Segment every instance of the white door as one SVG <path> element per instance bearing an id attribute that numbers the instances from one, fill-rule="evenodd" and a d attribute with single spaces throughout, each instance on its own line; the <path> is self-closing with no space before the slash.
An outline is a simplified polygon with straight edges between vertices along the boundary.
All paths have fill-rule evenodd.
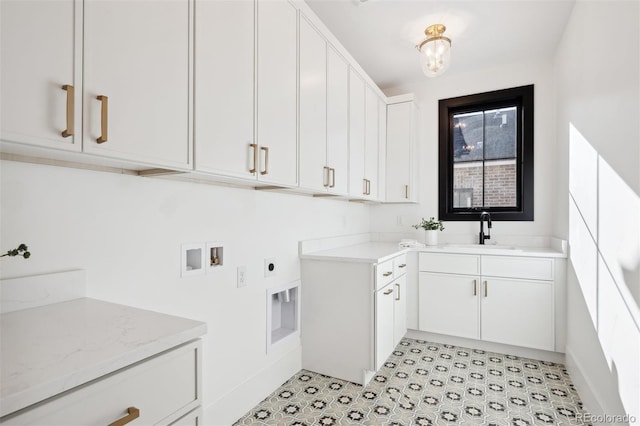
<path id="1" fill-rule="evenodd" d="M 398 345 L 401 340 L 407 332 L 407 275 L 405 274 L 393 282 L 394 290 L 394 347 Z"/>
<path id="2" fill-rule="evenodd" d="M 349 77 L 349 195 L 361 198 L 367 194 L 367 184 L 365 180 L 365 172 L 364 167 L 365 157 L 365 85 L 363 80 L 354 70 L 350 68 Z"/>
<path id="3" fill-rule="evenodd" d="M 2 68 L 0 75 L 0 138 L 4 141 L 33 144 L 75 151 L 81 151 L 81 66 L 75 67 L 80 50 L 81 34 L 76 31 L 76 15 L 80 26 L 82 2 L 71 0 L 1 0 L 0 5 L 0 40 L 1 46 L 0 61 Z"/>
<path id="4" fill-rule="evenodd" d="M 484 340 L 513 345 L 553 351 L 554 345 L 553 283 L 549 281 L 539 281 L 483 277 L 481 300 L 481 338 Z"/>
<path id="5" fill-rule="evenodd" d="M 478 294 L 480 290 L 480 278 L 474 276 L 454 275 L 420 272 L 419 277 L 419 329 L 423 331 L 475 339 L 479 339 L 479 309 Z"/>
<path id="6" fill-rule="evenodd" d="M 325 192 L 331 184 L 331 172 L 328 168 L 326 159 L 327 127 L 327 68 L 326 43 L 318 31 L 301 15 L 299 33 L 300 51 L 299 55 L 300 103 L 299 107 L 300 145 L 300 163 L 299 167 L 300 187 Z"/>
<path id="7" fill-rule="evenodd" d="M 348 141 L 349 135 L 349 64 L 328 44 L 327 52 L 327 164 L 331 169 L 331 184 L 333 188 L 328 188 L 331 193 L 342 195 L 347 195 L 349 186 L 349 145 Z"/>
<path id="8" fill-rule="evenodd" d="M 258 0 L 257 105 L 257 142 L 259 146 L 259 159 L 258 180 L 288 186 L 295 186 L 297 182 L 297 11 L 293 5 L 285 0 Z"/>
<path id="9" fill-rule="evenodd" d="M 412 153 L 411 149 L 412 137 L 411 130 L 412 122 L 412 104 L 408 102 L 388 105 L 387 150 L 387 189 L 386 200 L 390 202 L 405 202 L 410 201 L 411 185 L 411 159 Z"/>
<path id="10" fill-rule="evenodd" d="M 191 163 L 189 125 L 190 103 L 190 9 L 188 0 L 158 1 L 133 1 L 85 0 L 84 5 L 84 132 L 83 147 L 86 152 L 114 158 L 129 160 L 148 165 L 188 169 Z"/>
<path id="11" fill-rule="evenodd" d="M 378 125 L 378 98 L 374 91 L 368 86 L 366 86 L 365 93 L 365 153 L 364 172 L 365 178 L 369 181 L 367 198 L 378 200 L 378 153 L 379 155 L 378 134 L 379 130 Z"/>
<path id="12" fill-rule="evenodd" d="M 375 303 L 376 307 L 375 316 L 375 347 L 376 345 L 375 360 L 376 370 L 380 369 L 382 365 L 391 354 L 394 348 L 394 290 L 392 282 L 382 289 L 376 292 L 375 297 Z"/>
<path id="13" fill-rule="evenodd" d="M 254 167 L 254 151 L 257 152 L 257 147 L 253 146 L 254 140 L 254 26 L 255 3 L 251 1 L 221 0 L 195 0 L 195 116 L 194 120 L 195 170 L 249 179 L 256 179 L 256 172 L 251 171 Z"/>

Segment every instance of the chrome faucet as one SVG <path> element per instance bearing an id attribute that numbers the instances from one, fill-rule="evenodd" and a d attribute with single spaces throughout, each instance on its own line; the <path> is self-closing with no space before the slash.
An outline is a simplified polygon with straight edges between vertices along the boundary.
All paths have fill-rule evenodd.
<path id="1" fill-rule="evenodd" d="M 479 244 L 484 245 L 486 240 L 491 238 L 490 235 L 490 230 L 492 227 L 491 217 L 489 213 L 487 212 L 481 212 L 480 217 L 480 225 L 479 240 Z M 487 222 L 487 235 L 485 235 L 484 230 L 484 223 L 485 219 Z"/>

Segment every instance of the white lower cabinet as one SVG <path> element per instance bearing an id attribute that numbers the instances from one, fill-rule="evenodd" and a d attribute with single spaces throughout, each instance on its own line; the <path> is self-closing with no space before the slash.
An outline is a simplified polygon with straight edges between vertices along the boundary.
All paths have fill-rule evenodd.
<path id="1" fill-rule="evenodd" d="M 421 253 L 419 279 L 419 329 L 429 332 L 551 351 L 557 350 L 555 340 L 555 302 L 554 259 L 505 256 L 486 256 L 455 254 L 441 254 Z M 452 273 L 452 267 L 457 263 L 464 274 Z M 487 270 L 493 275 L 484 275 Z"/>
<path id="2" fill-rule="evenodd" d="M 49 399 L 31 409 L 26 409 L 14 416 L 2 419 L 2 425 L 40 425 L 45 424 L 50 426 L 99 425 L 110 425 L 119 420 L 123 420 L 118 424 L 125 425 L 128 418 L 134 424 L 157 425 L 182 424 L 197 424 L 201 416 L 201 404 L 200 361 L 201 342 L 198 340 L 140 362 L 70 391 L 60 396 Z"/>
<path id="3" fill-rule="evenodd" d="M 396 343 L 406 334 L 406 254 L 401 255 L 377 264 L 367 262 L 301 259 L 302 301 L 301 318 L 302 368 L 359 384 L 366 385 L 394 350 Z"/>

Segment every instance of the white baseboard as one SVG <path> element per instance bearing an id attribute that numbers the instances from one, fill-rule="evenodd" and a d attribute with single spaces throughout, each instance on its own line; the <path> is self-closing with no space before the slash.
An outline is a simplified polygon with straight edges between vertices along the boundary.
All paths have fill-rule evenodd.
<path id="1" fill-rule="evenodd" d="M 415 330 L 409 330 L 404 337 L 415 339 L 470 348 L 475 349 L 479 349 L 492 352 L 508 354 L 532 359 L 541 360 L 564 364 L 565 362 L 565 356 L 563 353 L 540 350 L 478 340 L 438 334 Z"/>
<path id="2" fill-rule="evenodd" d="M 287 353 L 271 365 L 265 368 L 221 398 L 205 408 L 203 424 L 213 426 L 228 426 L 232 424 L 254 407 L 285 382 L 301 370 L 301 348 L 299 347 Z"/>

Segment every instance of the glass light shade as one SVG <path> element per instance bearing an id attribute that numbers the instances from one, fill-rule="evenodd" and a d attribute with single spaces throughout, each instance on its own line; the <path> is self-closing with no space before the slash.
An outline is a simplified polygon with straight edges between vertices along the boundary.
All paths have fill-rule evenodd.
<path id="1" fill-rule="evenodd" d="M 450 53 L 451 43 L 449 39 L 445 37 L 434 37 L 423 44 L 419 51 L 422 55 L 421 60 L 422 69 L 425 75 L 429 77 L 434 77 L 443 73 L 450 66 Z"/>

